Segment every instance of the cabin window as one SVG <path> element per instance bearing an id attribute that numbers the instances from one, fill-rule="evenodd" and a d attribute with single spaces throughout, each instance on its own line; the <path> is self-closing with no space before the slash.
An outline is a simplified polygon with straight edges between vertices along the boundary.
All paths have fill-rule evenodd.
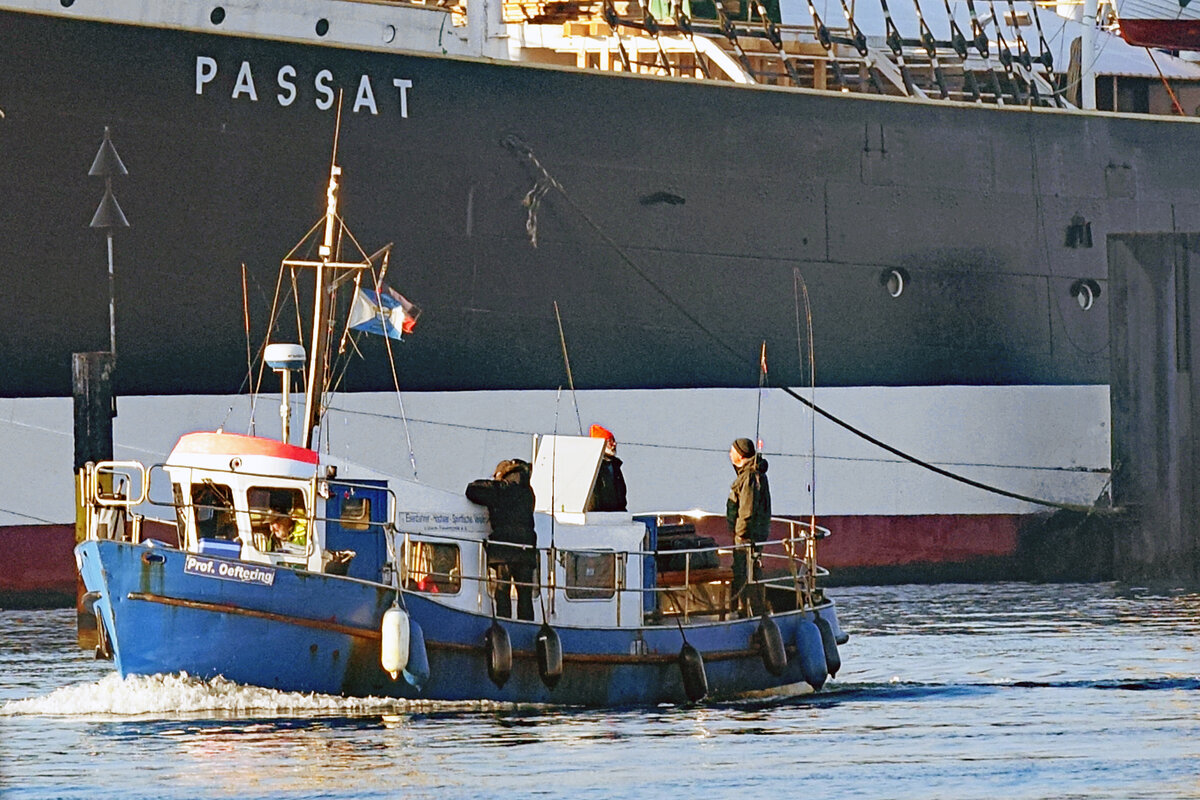
<path id="1" fill-rule="evenodd" d="M 192 485 L 191 502 L 196 521 L 197 538 L 209 538 L 233 540 L 237 538 L 237 531 L 232 499 L 234 494 L 228 485 L 216 483 L 210 480 L 206 480 Z"/>
<path id="2" fill-rule="evenodd" d="M 297 488 L 251 486 L 247 492 L 247 501 L 254 545 L 259 551 L 268 552 L 283 544 L 303 545 L 307 543 L 307 511 L 303 491 Z"/>
<path id="3" fill-rule="evenodd" d="M 369 529 L 371 525 L 371 510 L 370 497 L 346 497 L 343 501 L 339 522 L 343 529 L 353 531 L 364 531 Z"/>
<path id="4" fill-rule="evenodd" d="M 569 599 L 604 599 L 613 597 L 615 593 L 616 553 L 591 553 L 562 551 L 560 555 L 560 562 L 564 567 L 566 574 L 565 596 Z"/>
<path id="5" fill-rule="evenodd" d="M 406 589 L 419 592 L 455 594 L 461 589 L 461 563 L 459 546 L 454 544 L 409 541 L 405 551 Z"/>

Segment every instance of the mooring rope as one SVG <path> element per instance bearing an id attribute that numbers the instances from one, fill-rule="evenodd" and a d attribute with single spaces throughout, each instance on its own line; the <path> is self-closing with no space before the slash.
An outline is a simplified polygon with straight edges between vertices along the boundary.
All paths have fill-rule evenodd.
<path id="1" fill-rule="evenodd" d="M 738 351 L 708 327 L 636 264 L 620 245 L 568 194 L 564 186 L 552 176 L 527 144 L 513 134 L 502 139 L 502 145 L 536 169 L 534 190 L 539 203 L 550 188 L 556 189 L 570 208 L 615 252 L 619 259 L 697 329 L 709 338 L 724 352 L 732 357 L 736 363 L 743 363 L 743 357 Z M 901 459 L 941 476 L 987 492 L 1045 507 L 1087 514 L 1109 511 L 1095 506 L 1060 502 L 1015 492 L 975 480 L 935 465 L 888 444 L 826 410 L 788 387 L 779 387 L 781 391 L 843 429 Z"/>

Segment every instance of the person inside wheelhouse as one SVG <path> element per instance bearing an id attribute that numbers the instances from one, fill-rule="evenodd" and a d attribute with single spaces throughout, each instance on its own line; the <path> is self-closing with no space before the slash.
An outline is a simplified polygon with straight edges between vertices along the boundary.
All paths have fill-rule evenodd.
<path id="1" fill-rule="evenodd" d="M 306 547 L 308 542 L 308 520 L 303 491 L 297 488 L 249 487 L 247 498 L 255 544 L 260 551 L 269 552 L 289 547 Z"/>

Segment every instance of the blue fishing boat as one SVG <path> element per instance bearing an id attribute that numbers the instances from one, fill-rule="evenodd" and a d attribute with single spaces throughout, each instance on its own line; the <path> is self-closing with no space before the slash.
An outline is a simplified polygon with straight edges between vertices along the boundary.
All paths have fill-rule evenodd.
<path id="1" fill-rule="evenodd" d="M 375 261 L 386 264 L 387 252 L 342 262 L 339 243 L 352 242 L 337 213 L 339 167 L 334 160 L 328 185 L 324 235 L 309 242 L 317 256 L 307 257 L 300 244 L 283 261 L 284 269 L 313 271 L 312 347 L 279 342 L 265 346 L 262 360 L 282 376 L 281 439 L 216 431 L 184 434 L 162 465 L 125 461 L 87 464 L 80 476 L 88 533 L 75 555 L 100 632 L 97 654 L 111 657 L 121 675 L 179 673 L 283 690 L 361 696 L 598 705 L 639 705 L 819 690 L 840 665 L 838 645 L 845 642 L 834 604 L 818 586 L 817 542 L 829 532 L 810 521 L 773 520 L 770 539 L 758 545 L 761 567 L 749 588 L 759 600 L 752 616 L 736 613 L 737 598 L 730 596 L 734 542 L 702 535 L 712 514 L 696 511 L 585 511 L 601 468 L 604 439 L 553 434 L 538 437 L 531 450 L 535 529 L 532 620 L 503 617 L 488 556 L 489 514 L 463 494 L 376 472 L 318 451 L 316 443 L 329 372 L 336 289 L 348 288 L 375 301 L 365 324 L 392 334 L 416 317 L 407 300 L 386 304 Z M 297 370 L 305 372 L 304 418 L 297 443 L 290 442 L 290 389 Z M 178 540 L 170 545 L 146 536 L 147 520 L 158 508 L 172 516 Z"/>

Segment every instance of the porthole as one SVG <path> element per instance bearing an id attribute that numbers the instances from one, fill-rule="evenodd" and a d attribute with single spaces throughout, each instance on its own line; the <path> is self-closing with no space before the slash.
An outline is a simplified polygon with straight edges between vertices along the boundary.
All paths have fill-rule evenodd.
<path id="1" fill-rule="evenodd" d="M 1081 310 L 1087 311 L 1092 309 L 1096 300 L 1100 297 L 1101 291 L 1099 284 L 1095 281 L 1091 279 L 1078 279 L 1071 285 L 1070 290 L 1071 295 L 1075 298 Z"/>
<path id="2" fill-rule="evenodd" d="M 74 0 L 60 0 L 61 6 L 65 8 L 69 8 L 74 5 Z"/>
<path id="3" fill-rule="evenodd" d="M 383 41 L 388 44 L 393 43 L 396 36 L 396 29 L 394 25 L 390 24 L 384 26 Z"/>
<path id="4" fill-rule="evenodd" d="M 880 285 L 884 287 L 888 293 L 893 298 L 899 298 L 903 293 L 908 285 L 909 279 L 907 271 L 902 268 L 884 269 L 880 274 L 879 281 Z"/>
<path id="5" fill-rule="evenodd" d="M 328 33 L 329 27 L 329 20 L 322 18 L 317 21 L 315 28 L 316 35 L 323 37 Z"/>
<path id="6" fill-rule="evenodd" d="M 224 21 L 226 14 L 224 8 L 219 6 L 214 8 L 210 14 L 210 20 L 213 25 L 219 25 Z"/>

